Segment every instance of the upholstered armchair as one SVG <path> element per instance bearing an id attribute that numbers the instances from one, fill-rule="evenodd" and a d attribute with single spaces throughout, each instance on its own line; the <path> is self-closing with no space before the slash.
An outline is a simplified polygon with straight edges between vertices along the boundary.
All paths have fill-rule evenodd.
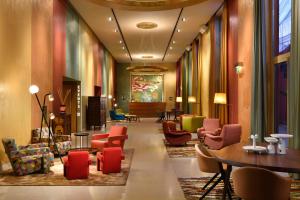
<path id="1" fill-rule="evenodd" d="M 104 173 L 102 174 L 115 173 L 119 173 L 121 170 L 122 151 L 123 150 L 119 147 L 108 147 L 110 148 L 105 148 L 104 147 L 103 152 L 98 152 L 97 155 L 97 171 L 101 171 L 100 170 Z"/>
<path id="2" fill-rule="evenodd" d="M 181 129 L 192 133 L 196 133 L 198 128 L 202 127 L 203 125 L 203 121 L 205 118 L 204 116 L 188 115 L 182 115 L 181 117 L 180 115 Z"/>
<path id="3" fill-rule="evenodd" d="M 115 110 L 110 110 L 109 112 L 111 120 L 125 120 L 125 115 L 118 115 Z"/>
<path id="4" fill-rule="evenodd" d="M 3 138 L 2 141 L 6 153 L 10 161 L 12 167 L 15 174 L 20 176 L 37 172 L 48 173 L 50 169 L 50 167 L 54 165 L 54 157 L 46 143 L 31 144 L 26 146 L 17 146 L 14 139 L 7 138 Z"/>
<path id="5" fill-rule="evenodd" d="M 206 134 L 205 136 L 204 143 L 211 149 L 217 150 L 222 148 L 226 146 L 233 145 L 231 144 L 239 143 L 241 138 L 241 126 L 238 124 L 228 124 L 223 126 L 222 130 L 220 135 Z"/>
<path id="6" fill-rule="evenodd" d="M 89 174 L 89 165 L 91 165 L 91 160 L 89 157 L 89 153 L 86 151 L 70 151 L 67 156 L 63 158 L 64 166 L 64 176 L 68 179 L 84 179 L 88 178 Z"/>
<path id="7" fill-rule="evenodd" d="M 92 135 L 91 146 L 92 148 L 96 148 L 100 151 L 101 151 L 106 147 L 121 147 L 123 150 L 124 144 L 126 139 L 128 139 L 127 131 L 127 127 L 123 126 L 112 126 L 109 132 L 104 134 L 96 134 Z"/>
<path id="8" fill-rule="evenodd" d="M 221 131 L 220 124 L 220 120 L 218 119 L 211 118 L 209 119 L 204 119 L 203 122 L 203 127 L 197 129 L 197 133 L 199 140 L 203 140 L 204 139 L 206 134 L 217 135 L 215 136 L 220 135 Z"/>
<path id="9" fill-rule="evenodd" d="M 176 123 L 174 122 L 169 121 L 165 121 L 162 123 L 164 135 L 167 142 L 171 145 L 185 145 L 186 143 L 187 142 L 191 140 L 191 133 L 190 133 L 187 131 L 177 130 L 176 127 Z"/>

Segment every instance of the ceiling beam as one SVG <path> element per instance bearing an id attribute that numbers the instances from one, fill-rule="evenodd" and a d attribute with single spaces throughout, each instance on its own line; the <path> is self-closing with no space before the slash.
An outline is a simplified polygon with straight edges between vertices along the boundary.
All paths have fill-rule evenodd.
<path id="1" fill-rule="evenodd" d="M 122 31 L 117 18 L 113 8 L 111 8 L 111 10 L 113 14 L 115 20 L 119 31 L 123 42 L 127 51 L 131 61 L 132 61 L 132 57 L 127 44 Z"/>
<path id="2" fill-rule="evenodd" d="M 180 8 L 182 9 L 180 11 L 176 22 L 171 35 L 165 51 L 164 55 L 162 59 L 163 62 L 165 58 L 170 45 L 173 37 L 175 33 L 177 26 L 182 14 L 184 8 Z"/>

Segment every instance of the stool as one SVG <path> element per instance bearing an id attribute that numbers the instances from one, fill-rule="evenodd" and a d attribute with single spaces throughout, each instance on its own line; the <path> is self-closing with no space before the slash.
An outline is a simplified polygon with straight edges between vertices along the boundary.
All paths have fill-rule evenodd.
<path id="1" fill-rule="evenodd" d="M 103 172 L 103 174 L 114 173 L 119 173 L 121 170 L 122 151 L 123 150 L 119 147 L 110 147 L 108 148 L 104 148 L 102 153 L 100 152 L 97 153 L 97 170 Z"/>

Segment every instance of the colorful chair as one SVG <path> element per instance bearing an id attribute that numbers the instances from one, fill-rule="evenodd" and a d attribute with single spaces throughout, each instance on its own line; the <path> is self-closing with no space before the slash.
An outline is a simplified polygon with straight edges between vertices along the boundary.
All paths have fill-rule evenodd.
<path id="1" fill-rule="evenodd" d="M 64 166 L 64 176 L 68 179 L 87 179 L 89 175 L 89 166 L 91 163 L 91 161 L 89 157 L 89 153 L 86 151 L 69 151 L 68 154 L 68 156 L 63 158 Z"/>
<path id="2" fill-rule="evenodd" d="M 119 173 L 121 170 L 122 151 L 123 150 L 119 147 L 108 147 L 110 148 L 105 148 L 104 147 L 103 152 L 98 152 L 97 155 L 97 170 L 103 172 L 103 174 L 114 173 Z"/>
<path id="3" fill-rule="evenodd" d="M 109 112 L 111 120 L 125 120 L 125 116 L 124 115 L 120 115 L 116 114 L 116 111 L 114 110 L 110 110 Z"/>
<path id="4" fill-rule="evenodd" d="M 237 143 L 239 143 L 241 138 L 241 126 L 238 124 L 228 124 L 223 126 L 221 134 L 219 135 L 206 134 L 205 136 L 204 143 L 211 149 L 217 150 L 230 145 Z"/>
<path id="5" fill-rule="evenodd" d="M 206 118 L 203 116 L 185 115 L 183 115 L 182 117 L 181 115 L 182 130 L 188 131 L 192 133 L 196 133 L 198 128 L 202 127 L 203 125 L 203 120 Z"/>
<path id="6" fill-rule="evenodd" d="M 253 167 L 243 167 L 237 169 L 232 172 L 232 176 L 234 188 L 234 193 L 241 198 L 248 200 L 265 200 L 269 199 L 276 200 L 286 200 L 290 199 L 290 195 L 291 181 L 289 178 L 283 177 L 271 171 L 265 169 Z"/>
<path id="7" fill-rule="evenodd" d="M 199 140 L 203 140 L 204 139 L 206 134 L 216 135 L 220 135 L 221 131 L 220 124 L 220 120 L 218 119 L 211 118 L 209 119 L 204 119 L 203 122 L 203 127 L 197 129 L 197 133 Z"/>
<path id="8" fill-rule="evenodd" d="M 162 123 L 164 135 L 167 142 L 171 145 L 184 145 L 189 141 L 191 140 L 191 133 L 190 133 L 187 131 L 176 130 L 176 123 L 171 121 L 165 121 Z"/>
<path id="9" fill-rule="evenodd" d="M 127 131 L 127 127 L 123 126 L 112 126 L 109 132 L 105 134 L 96 134 L 92 135 L 91 146 L 92 148 L 96 148 L 100 151 L 107 147 L 121 147 L 123 150 L 124 144 L 126 139 L 128 139 Z"/>
<path id="10" fill-rule="evenodd" d="M 32 144 L 25 146 L 17 146 L 14 139 L 7 138 L 3 138 L 2 141 L 6 153 L 10 161 L 12 167 L 15 174 L 21 176 L 21 175 L 25 175 L 37 172 L 47 173 L 50 171 L 50 167 L 54 165 L 54 156 L 51 152 L 50 150 L 45 143 Z"/>

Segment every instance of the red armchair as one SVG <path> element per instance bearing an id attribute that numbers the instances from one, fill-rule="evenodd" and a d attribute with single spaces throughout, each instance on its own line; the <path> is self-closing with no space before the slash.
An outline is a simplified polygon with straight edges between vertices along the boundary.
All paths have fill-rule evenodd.
<path id="1" fill-rule="evenodd" d="M 204 119 L 203 123 L 203 127 L 197 129 L 197 133 L 199 140 L 203 140 L 204 139 L 206 134 L 217 135 L 215 136 L 220 135 L 221 131 L 220 125 L 220 121 L 219 119 L 211 118 L 209 119 Z"/>
<path id="2" fill-rule="evenodd" d="M 89 157 L 89 153 L 86 151 L 69 151 L 68 156 L 63 158 L 64 166 L 64 176 L 68 179 L 87 179 L 89 175 L 89 166 L 91 163 L 91 161 Z"/>
<path id="3" fill-rule="evenodd" d="M 92 148 L 96 148 L 100 151 L 102 152 L 103 148 L 110 147 L 121 147 L 123 150 L 124 144 L 126 139 L 128 139 L 127 131 L 127 127 L 123 126 L 112 126 L 109 132 L 110 133 L 102 134 L 95 134 L 92 136 L 91 145 Z"/>
<path id="4" fill-rule="evenodd" d="M 238 124 L 228 124 L 223 126 L 221 134 L 218 136 L 210 134 L 206 134 L 204 141 L 205 144 L 211 149 L 217 150 L 230 145 L 241 142 L 240 141 L 241 135 L 241 126 Z"/>
<path id="5" fill-rule="evenodd" d="M 162 123 L 164 135 L 167 142 L 171 145 L 185 145 L 186 143 L 187 142 L 191 140 L 191 133 L 190 133 L 186 131 L 178 130 L 176 130 L 176 123 L 174 122 L 169 121 L 165 121 Z"/>
<path id="6" fill-rule="evenodd" d="M 122 151 L 123 150 L 119 147 L 111 147 L 109 148 L 104 148 L 102 153 L 100 152 L 97 153 L 97 170 L 100 171 L 100 170 L 104 173 L 102 174 L 115 173 L 119 173 L 121 170 Z"/>

